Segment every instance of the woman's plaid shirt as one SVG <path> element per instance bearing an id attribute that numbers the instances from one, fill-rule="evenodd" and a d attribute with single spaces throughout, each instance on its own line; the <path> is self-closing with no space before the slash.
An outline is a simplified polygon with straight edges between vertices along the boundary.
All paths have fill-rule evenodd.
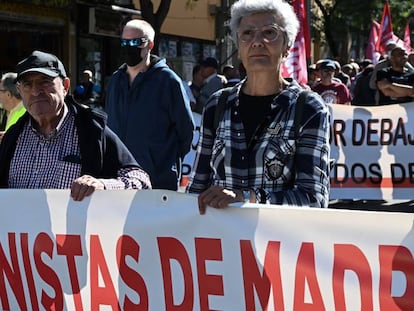
<path id="1" fill-rule="evenodd" d="M 242 121 L 240 117 L 238 97 L 243 82 L 233 88 L 228 97 L 222 118 L 215 132 L 213 127 L 215 110 L 221 91 L 216 92 L 209 100 L 204 110 L 196 156 L 187 191 L 194 193 L 200 193 L 212 185 L 218 185 L 230 189 L 254 189 L 258 203 L 281 204 L 317 207 L 327 207 L 329 200 L 329 158 L 330 154 L 329 135 L 329 109 L 320 96 L 313 92 L 307 96 L 307 101 L 303 108 L 302 120 L 299 130 L 299 134 L 296 138 L 294 124 L 296 101 L 302 88 L 294 81 L 275 98 L 272 105 L 272 121 L 259 133 L 255 133 L 253 146 L 248 150 Z"/>

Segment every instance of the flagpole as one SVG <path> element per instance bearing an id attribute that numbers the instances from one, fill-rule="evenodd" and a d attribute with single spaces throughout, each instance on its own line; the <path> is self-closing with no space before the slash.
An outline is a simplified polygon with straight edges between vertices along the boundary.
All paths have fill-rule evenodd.
<path id="1" fill-rule="evenodd" d="M 306 60 L 308 68 L 313 62 L 312 61 L 313 54 L 311 38 L 313 37 L 311 25 L 310 21 L 311 11 L 311 0 L 306 0 L 305 4 L 306 6 L 306 10 L 308 18 L 307 19 L 307 26 L 309 30 L 309 37 L 310 41 L 308 45 L 309 49 L 309 51 Z"/>

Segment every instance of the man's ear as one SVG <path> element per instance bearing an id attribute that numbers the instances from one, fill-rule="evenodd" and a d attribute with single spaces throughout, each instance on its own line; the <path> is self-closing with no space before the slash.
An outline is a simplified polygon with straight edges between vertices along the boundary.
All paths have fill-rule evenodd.
<path id="1" fill-rule="evenodd" d="M 70 83 L 70 79 L 66 77 L 67 78 L 63 78 L 62 81 L 63 86 L 66 92 L 69 92 Z"/>
<path id="2" fill-rule="evenodd" d="M 148 44 L 149 51 L 150 50 L 152 50 L 154 46 L 154 42 L 153 41 L 149 41 Z"/>

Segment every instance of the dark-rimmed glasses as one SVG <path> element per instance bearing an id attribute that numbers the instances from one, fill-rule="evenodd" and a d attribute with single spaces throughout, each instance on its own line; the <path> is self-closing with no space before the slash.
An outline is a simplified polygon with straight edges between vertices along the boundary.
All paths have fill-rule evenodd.
<path id="1" fill-rule="evenodd" d="M 260 33 L 262 39 L 267 43 L 276 41 L 284 32 L 283 28 L 275 24 L 273 25 L 267 25 L 263 26 L 260 30 L 257 28 L 250 28 L 240 29 L 238 32 L 238 37 L 240 41 L 245 43 L 249 43 L 255 39 L 258 32 L 259 33 Z"/>
<path id="2" fill-rule="evenodd" d="M 121 46 L 124 47 L 130 46 L 133 47 L 138 47 L 149 41 L 149 39 L 145 37 L 139 37 L 141 38 L 125 39 L 121 39 Z"/>

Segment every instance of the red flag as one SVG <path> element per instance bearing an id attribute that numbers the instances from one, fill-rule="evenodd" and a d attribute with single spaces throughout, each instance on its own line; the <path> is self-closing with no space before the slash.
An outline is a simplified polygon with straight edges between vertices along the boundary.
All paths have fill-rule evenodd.
<path id="1" fill-rule="evenodd" d="M 299 19 L 305 42 L 306 54 L 306 58 L 309 59 L 311 58 L 311 43 L 310 30 L 308 18 L 307 9 L 305 3 L 306 0 L 302 1 L 298 1 L 302 3 L 299 6 L 298 13 Z"/>
<path id="2" fill-rule="evenodd" d="M 379 32 L 380 28 L 380 24 L 374 20 L 371 23 L 371 29 L 369 37 L 367 46 L 365 52 L 365 58 L 370 59 L 372 60 L 375 65 L 378 61 L 380 54 L 376 51 L 376 47 L 378 40 Z"/>
<path id="3" fill-rule="evenodd" d="M 306 60 L 307 54 L 311 55 L 310 54 L 310 39 L 307 18 L 306 9 L 305 5 L 304 0 L 293 0 L 292 5 L 298 18 L 299 22 L 299 31 L 297 35 L 296 39 L 292 47 L 290 48 L 288 57 L 286 59 L 282 64 L 281 69 L 283 77 L 289 77 L 293 78 L 298 81 L 299 84 L 303 85 L 307 84 L 307 64 Z M 309 53 L 307 51 L 307 46 L 309 46 Z"/>
<path id="4" fill-rule="evenodd" d="M 404 38 L 404 42 L 405 48 L 408 54 L 409 53 L 410 53 L 412 49 L 411 47 L 411 43 L 410 32 L 409 24 L 407 24 L 405 29 Z"/>
<path id="5" fill-rule="evenodd" d="M 404 40 L 400 39 L 398 36 L 394 35 L 393 34 L 393 38 L 392 40 L 396 45 L 397 46 L 402 48 L 406 50 L 407 48 L 405 44 Z"/>
<path id="6" fill-rule="evenodd" d="M 382 54 L 386 53 L 386 46 L 389 42 L 393 41 L 393 33 L 391 17 L 389 5 L 388 0 L 387 0 L 384 7 L 382 18 L 380 26 L 379 36 L 379 40 L 377 42 L 377 51 Z"/>

